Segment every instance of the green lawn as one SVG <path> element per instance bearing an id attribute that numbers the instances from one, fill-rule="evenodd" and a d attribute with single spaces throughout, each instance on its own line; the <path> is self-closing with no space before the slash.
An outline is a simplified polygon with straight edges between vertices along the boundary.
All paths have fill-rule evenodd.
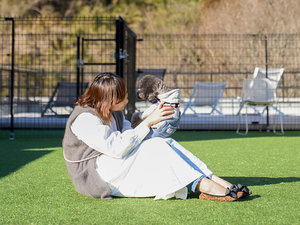
<path id="1" fill-rule="evenodd" d="M 300 224 L 300 131 L 294 131 L 286 132 L 285 136 L 277 136 L 272 133 L 260 132 L 250 132 L 246 137 L 236 135 L 234 131 L 177 131 L 173 137 L 207 164 L 214 173 L 234 183 L 239 182 L 248 186 L 253 190 L 253 195 L 237 202 L 217 202 L 201 200 L 194 198 L 186 200 L 161 200 L 155 201 L 151 198 L 117 198 L 106 201 L 81 196 L 75 192 L 68 176 L 62 154 L 61 140 L 63 135 L 61 131 L 24 131 L 17 132 L 15 141 L 8 140 L 8 135 L 1 134 L 0 139 L 0 224 Z"/>

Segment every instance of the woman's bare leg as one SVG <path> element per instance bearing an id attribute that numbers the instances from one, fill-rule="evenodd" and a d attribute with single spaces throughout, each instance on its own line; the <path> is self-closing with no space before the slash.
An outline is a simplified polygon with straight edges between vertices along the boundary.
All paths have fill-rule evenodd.
<path id="1" fill-rule="evenodd" d="M 196 188 L 198 190 L 201 192 L 199 196 L 199 198 L 205 200 L 224 201 L 235 201 L 237 198 L 227 195 L 226 192 L 227 189 L 223 186 L 210 179 L 206 178 L 202 178 L 199 182 Z"/>
<path id="2" fill-rule="evenodd" d="M 211 180 L 221 185 L 226 188 L 230 188 L 232 185 L 232 184 L 225 180 L 215 175 L 212 175 Z"/>
<path id="3" fill-rule="evenodd" d="M 224 196 L 226 191 L 226 188 L 223 186 L 210 179 L 204 178 L 202 178 L 199 182 L 196 188 L 198 190 L 201 192 L 212 195 L 220 196 Z"/>
<path id="4" fill-rule="evenodd" d="M 221 185 L 226 188 L 231 188 L 232 186 L 232 184 L 225 180 L 215 175 L 214 174 L 211 178 L 211 180 Z M 240 198 L 247 195 L 252 194 L 252 191 L 248 189 L 249 191 L 246 195 L 243 191 L 239 190 L 237 192 L 237 198 Z"/>

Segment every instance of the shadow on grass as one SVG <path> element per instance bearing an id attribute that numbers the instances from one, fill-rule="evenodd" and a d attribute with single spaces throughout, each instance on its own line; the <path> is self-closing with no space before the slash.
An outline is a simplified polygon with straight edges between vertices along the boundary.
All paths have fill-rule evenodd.
<path id="1" fill-rule="evenodd" d="M 235 184 L 240 183 L 247 186 L 252 186 L 269 185 L 283 183 L 299 182 L 300 181 L 300 177 L 281 177 L 277 178 L 263 177 L 222 177 L 222 179 L 224 179 L 230 182 Z"/>
<path id="2" fill-rule="evenodd" d="M 23 166 L 29 163 L 50 153 L 53 150 L 49 150 L 33 151 L 29 150 L 23 151 L 25 150 L 22 150 L 18 151 L 14 151 L 10 153 L 3 155 L 0 161 L 0 178 L 8 175 L 16 171 L 22 167 Z"/>
<path id="3" fill-rule="evenodd" d="M 52 132 L 25 130 L 19 130 L 16 132 L 16 136 L 15 140 L 10 140 L 6 137 L 3 138 L 3 133 L 0 139 L 0 178 L 8 175 L 16 171 L 27 164 L 48 154 L 54 150 L 46 150 L 48 149 L 57 147 L 61 147 L 62 137 L 61 132 L 56 133 Z"/>
<path id="4" fill-rule="evenodd" d="M 259 138 L 268 137 L 272 138 L 277 137 L 277 138 L 288 137 L 299 137 L 300 135 L 300 131 L 286 131 L 284 136 L 277 135 L 272 132 L 268 132 L 264 131 L 261 132 L 257 131 L 249 131 L 249 133 L 245 136 L 236 134 L 236 132 L 234 131 L 180 131 L 180 130 L 175 132 L 171 137 L 177 141 L 204 141 L 208 140 L 229 139 L 237 139 L 250 138 L 254 138 L 261 137 Z"/>
<path id="5" fill-rule="evenodd" d="M 287 183 L 300 182 L 300 177 L 280 177 L 276 178 L 266 177 L 221 177 L 224 179 L 232 183 L 236 183 L 234 184 L 240 183 L 247 186 L 260 186 L 278 184 L 283 183 Z M 262 197 L 259 195 L 251 195 L 244 198 L 238 200 L 240 201 L 247 201 Z"/>

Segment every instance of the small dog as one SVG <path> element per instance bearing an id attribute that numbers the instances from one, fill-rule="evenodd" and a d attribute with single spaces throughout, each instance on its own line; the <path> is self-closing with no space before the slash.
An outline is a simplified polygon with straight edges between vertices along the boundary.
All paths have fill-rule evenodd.
<path id="1" fill-rule="evenodd" d="M 137 96 L 140 99 L 149 101 L 153 103 L 148 109 L 143 112 L 136 112 L 132 115 L 131 119 L 131 123 L 132 127 L 135 127 L 141 122 L 149 115 L 153 112 L 160 102 L 164 102 L 164 106 L 170 106 L 174 108 L 173 118 L 163 121 L 151 127 L 152 128 L 149 135 L 151 137 L 161 137 L 165 138 L 168 137 L 174 133 L 179 125 L 179 121 L 180 119 L 181 113 L 179 109 L 180 97 L 180 89 L 175 89 L 171 90 L 162 80 L 152 75 L 144 75 L 138 83 L 138 87 Z"/>

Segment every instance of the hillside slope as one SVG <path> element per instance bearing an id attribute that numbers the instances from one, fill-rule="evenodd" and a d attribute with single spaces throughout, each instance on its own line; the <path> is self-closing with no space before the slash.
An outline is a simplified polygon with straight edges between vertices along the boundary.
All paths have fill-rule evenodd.
<path id="1" fill-rule="evenodd" d="M 107 0 L 103 1 L 97 0 L 25 0 L 21 1 L 15 0 L 0 0 L 1 16 L 103 16 L 122 16 L 136 33 L 295 33 L 300 32 L 300 6 L 299 1 L 291 0 L 267 0 L 263 1 L 259 0 L 137 0 L 133 1 L 127 0 Z"/>

